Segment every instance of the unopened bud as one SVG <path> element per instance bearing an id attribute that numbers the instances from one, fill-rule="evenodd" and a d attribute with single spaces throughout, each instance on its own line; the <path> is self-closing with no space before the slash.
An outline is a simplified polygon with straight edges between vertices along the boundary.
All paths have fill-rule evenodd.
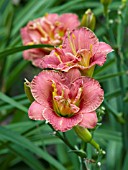
<path id="1" fill-rule="evenodd" d="M 116 119 L 119 123 L 124 124 L 126 123 L 126 121 L 123 117 L 123 113 L 119 113 L 118 115 L 117 113 Z"/>
<path id="2" fill-rule="evenodd" d="M 102 149 L 102 154 L 105 155 L 107 153 L 103 150 Z"/>
<path id="3" fill-rule="evenodd" d="M 81 22 L 81 26 L 83 26 L 87 27 L 92 30 L 96 29 L 95 28 L 96 19 L 94 13 L 89 9 L 88 9 L 83 16 Z"/>
<path id="4" fill-rule="evenodd" d="M 125 6 L 127 2 L 127 0 L 122 0 L 122 5 Z"/>
<path id="5" fill-rule="evenodd" d="M 114 22 L 111 18 L 109 21 L 110 24 L 113 24 Z"/>
<path id="6" fill-rule="evenodd" d="M 84 142 L 89 143 L 99 151 L 100 151 L 100 147 L 99 144 L 97 144 L 95 140 L 92 138 L 92 134 L 90 133 L 88 129 L 82 127 L 77 125 L 77 126 L 74 127 L 74 129 L 76 133 Z"/>
<path id="7" fill-rule="evenodd" d="M 101 166 L 101 162 L 99 162 L 96 164 L 100 167 Z"/>
<path id="8" fill-rule="evenodd" d="M 24 82 L 24 90 L 27 96 L 31 103 L 32 101 L 33 103 L 34 99 L 31 92 L 30 86 L 30 82 L 26 79 L 24 80 L 27 82 Z"/>

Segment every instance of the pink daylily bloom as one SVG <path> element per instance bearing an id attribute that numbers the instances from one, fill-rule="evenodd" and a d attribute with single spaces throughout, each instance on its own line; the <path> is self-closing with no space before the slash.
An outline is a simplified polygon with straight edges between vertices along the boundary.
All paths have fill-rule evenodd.
<path id="1" fill-rule="evenodd" d="M 63 14 L 59 16 L 58 14 L 48 14 L 43 17 L 39 18 L 29 22 L 25 27 L 21 29 L 21 35 L 23 42 L 24 45 L 44 44 L 49 44 L 55 46 L 60 45 L 67 30 L 71 31 L 73 29 L 79 26 L 80 24 L 79 20 L 77 15 L 70 13 L 66 13 L 68 14 Z M 33 65 L 40 67 L 40 59 L 41 59 L 46 55 L 50 53 L 51 49 L 52 48 L 47 48 L 43 49 L 37 49 L 27 50 L 23 52 L 24 59 L 32 61 Z"/>
<path id="2" fill-rule="evenodd" d="M 67 72 L 68 71 L 72 68 L 79 68 L 80 70 L 83 74 L 84 75 L 97 64 L 98 65 L 102 66 L 106 60 L 106 55 L 114 50 L 107 44 L 103 42 L 99 42 L 97 38 L 93 32 L 87 28 L 84 27 L 79 29 L 74 29 L 70 34 L 66 34 L 63 41 L 62 46 L 61 48 L 57 48 L 48 55 L 46 55 L 43 59 L 41 64 L 42 66 L 42 68 L 52 68 L 63 71 Z"/>
<path id="3" fill-rule="evenodd" d="M 99 84 L 98 81 L 95 80 L 91 78 L 86 77 L 82 77 L 78 69 L 71 69 L 68 73 L 64 73 L 52 71 L 48 71 L 46 70 L 39 73 L 39 75 L 34 77 L 34 78 L 30 84 L 31 92 L 35 100 L 31 105 L 28 111 L 29 118 L 36 120 L 46 120 L 53 126 L 55 130 L 64 132 L 71 129 L 73 127 L 77 125 L 87 128 L 93 128 L 95 127 L 97 122 L 97 118 L 95 110 L 99 107 L 103 100 L 103 97 L 104 93 Z"/>

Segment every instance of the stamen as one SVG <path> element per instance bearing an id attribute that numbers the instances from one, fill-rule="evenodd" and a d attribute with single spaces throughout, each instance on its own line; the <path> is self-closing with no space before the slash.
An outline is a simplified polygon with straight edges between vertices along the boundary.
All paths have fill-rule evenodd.
<path id="1" fill-rule="evenodd" d="M 54 89 L 52 93 L 53 93 L 53 97 L 57 95 L 57 90 L 55 82 L 52 80 L 52 85 L 53 89 Z"/>
<path id="2" fill-rule="evenodd" d="M 54 53 L 60 62 L 61 64 L 62 62 L 62 61 L 59 55 L 57 54 L 59 53 L 54 52 Z"/>
<path id="3" fill-rule="evenodd" d="M 37 28 L 40 32 L 42 35 L 42 36 L 47 37 L 47 33 L 43 30 L 39 22 L 36 23 Z"/>
<path id="4" fill-rule="evenodd" d="M 51 82 L 53 82 L 52 85 L 53 89 L 54 89 L 52 93 L 53 101 L 53 107 L 57 114 L 60 112 L 58 105 L 54 98 L 56 95 L 57 97 L 57 90 L 56 85 L 54 81 Z"/>
<path id="5" fill-rule="evenodd" d="M 88 67 L 90 62 L 91 55 L 90 51 L 85 51 L 87 50 L 84 51 L 80 53 L 79 54 L 80 58 L 81 56 L 81 62 L 80 60 L 79 64 L 85 67 Z"/>
<path id="6" fill-rule="evenodd" d="M 70 45 L 71 48 L 74 54 L 75 56 L 76 54 L 76 50 L 74 42 L 72 42 L 68 31 L 68 38 Z M 73 33 L 72 36 L 73 40 L 75 36 Z M 73 35 L 74 35 L 74 36 L 73 37 Z"/>
<path id="7" fill-rule="evenodd" d="M 58 116 L 65 117 L 70 117 L 77 113 L 79 111 L 79 107 L 77 106 L 75 102 L 73 104 L 70 98 L 66 98 L 65 95 L 65 91 L 63 88 L 60 96 L 57 91 L 57 84 L 53 81 L 52 80 L 52 85 L 53 89 L 52 93 L 53 101 L 53 108 L 55 112 Z M 79 87 L 77 96 L 76 98 L 76 102 L 80 102 L 77 100 L 79 100 L 81 93 L 82 88 L 80 88 Z M 79 106 L 79 103 L 78 104 Z"/>
<path id="8" fill-rule="evenodd" d="M 90 46 L 90 53 L 92 57 L 92 49 L 93 47 L 91 43 Z"/>

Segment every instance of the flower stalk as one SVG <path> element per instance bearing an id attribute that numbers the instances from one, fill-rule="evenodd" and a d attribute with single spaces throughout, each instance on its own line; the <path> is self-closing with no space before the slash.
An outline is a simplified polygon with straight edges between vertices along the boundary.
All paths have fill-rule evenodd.
<path id="1" fill-rule="evenodd" d="M 56 137 L 57 137 L 65 143 L 71 150 L 70 153 L 72 151 L 73 152 L 77 155 L 81 157 L 82 158 L 86 158 L 86 153 L 82 150 L 76 150 L 76 148 L 70 144 L 66 137 L 64 135 L 64 137 L 57 131 L 55 131 L 53 127 L 49 124 L 48 124 L 50 128 L 54 131 L 56 132 L 54 133 Z"/>
<path id="2" fill-rule="evenodd" d="M 101 0 L 99 1 L 103 4 L 104 8 L 104 13 L 107 17 L 108 9 L 109 4 L 113 1 L 111 0 Z"/>

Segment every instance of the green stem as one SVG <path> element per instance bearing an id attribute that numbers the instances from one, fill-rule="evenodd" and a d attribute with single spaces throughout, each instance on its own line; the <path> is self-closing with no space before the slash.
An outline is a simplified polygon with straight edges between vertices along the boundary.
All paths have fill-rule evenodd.
<path id="1" fill-rule="evenodd" d="M 98 143 L 96 143 L 96 142 L 93 138 L 89 143 L 93 146 L 99 151 L 100 151 L 100 147 Z"/>
<path id="2" fill-rule="evenodd" d="M 67 139 L 68 138 L 64 138 L 57 130 L 56 132 L 55 129 L 49 124 L 48 124 L 52 130 L 55 131 L 55 135 L 56 136 L 64 142 L 72 151 L 80 157 L 82 158 L 86 158 L 86 153 L 84 151 L 80 150 L 76 150 L 76 148 L 71 145 Z"/>

